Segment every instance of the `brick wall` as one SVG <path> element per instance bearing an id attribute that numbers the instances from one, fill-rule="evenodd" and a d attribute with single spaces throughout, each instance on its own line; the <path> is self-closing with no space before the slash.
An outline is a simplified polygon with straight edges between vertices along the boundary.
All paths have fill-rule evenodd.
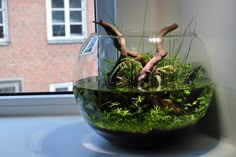
<path id="1" fill-rule="evenodd" d="M 0 46 L 0 79 L 7 79 L 22 78 L 23 80 L 24 92 L 30 92 L 49 91 L 49 84 L 54 83 L 70 82 L 73 81 L 73 72 L 75 59 L 82 44 L 48 44 L 47 40 L 46 7 L 45 0 L 8 0 L 8 17 L 9 23 L 10 45 L 6 46 Z M 94 8 L 93 0 L 87 0 L 88 35 L 94 31 L 94 25 L 91 21 L 94 20 Z"/>

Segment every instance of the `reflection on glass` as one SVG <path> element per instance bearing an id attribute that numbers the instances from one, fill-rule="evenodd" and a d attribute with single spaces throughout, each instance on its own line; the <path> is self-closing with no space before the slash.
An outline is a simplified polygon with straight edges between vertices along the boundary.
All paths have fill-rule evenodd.
<path id="1" fill-rule="evenodd" d="M 69 4 L 70 8 L 81 8 L 81 0 L 72 0 L 68 1 L 71 2 Z"/>
<path id="2" fill-rule="evenodd" d="M 52 8 L 64 8 L 64 0 L 52 0 Z"/>
<path id="3" fill-rule="evenodd" d="M 81 11 L 70 11 L 70 22 L 81 22 L 82 20 L 82 18 Z"/>
<path id="4" fill-rule="evenodd" d="M 93 52 L 93 48 L 94 50 L 96 46 L 98 41 L 98 38 L 94 36 L 95 37 L 91 37 L 91 42 L 89 42 L 85 44 L 87 46 L 84 46 L 84 50 L 83 48 L 81 52 L 80 50 L 80 55 L 92 53 Z"/>
<path id="5" fill-rule="evenodd" d="M 0 0 L 0 10 L 2 7 L 2 0 Z"/>
<path id="6" fill-rule="evenodd" d="M 53 36 L 65 36 L 65 25 L 53 25 Z"/>
<path id="7" fill-rule="evenodd" d="M 82 35 L 82 25 L 71 25 L 70 27 L 71 35 Z"/>
<path id="8" fill-rule="evenodd" d="M 64 12 L 65 11 L 52 11 L 52 15 L 53 23 L 60 22 L 64 22 L 65 21 Z"/>
<path id="9" fill-rule="evenodd" d="M 3 30 L 3 26 L 0 26 L 0 38 L 4 38 Z"/>

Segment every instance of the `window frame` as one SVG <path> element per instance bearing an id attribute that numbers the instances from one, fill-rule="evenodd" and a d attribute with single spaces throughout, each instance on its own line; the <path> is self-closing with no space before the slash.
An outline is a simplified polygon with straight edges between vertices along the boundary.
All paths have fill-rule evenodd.
<path id="1" fill-rule="evenodd" d="M 14 93 L 24 92 L 22 91 L 24 91 L 23 86 L 23 79 L 21 78 L 17 79 L 18 78 L 14 79 L 0 79 L 0 91 L 2 87 L 3 88 L 9 88 L 13 87 L 15 89 Z"/>
<path id="2" fill-rule="evenodd" d="M 73 94 L 73 92 L 65 92 L 59 93 L 49 92 L 47 93 L 20 93 L 6 94 L 4 95 L 0 94 L 0 116 L 31 116 L 54 115 L 78 115 L 79 113 L 78 107 L 76 104 L 75 98 Z M 116 0 L 94 0 L 95 4 L 96 20 L 99 19 L 104 16 L 104 10 L 109 10 L 105 12 L 111 15 L 115 15 L 116 9 Z M 110 17 L 109 18 L 117 19 L 115 18 L 117 17 L 114 16 Z"/>
<path id="3" fill-rule="evenodd" d="M 45 0 L 46 2 L 46 8 L 47 26 L 47 39 L 49 44 L 54 44 L 73 43 L 79 43 L 84 42 L 87 37 L 87 8 L 86 10 L 87 4 L 87 0 L 81 0 L 81 8 L 69 8 L 69 0 L 64 0 L 64 8 L 52 8 L 51 3 L 52 0 Z M 64 11 L 64 20 L 66 20 L 62 23 L 60 24 L 65 24 L 65 36 L 53 36 L 53 32 L 52 27 L 53 26 L 52 11 Z M 72 36 L 70 33 L 70 26 L 74 24 L 81 24 L 82 26 L 82 33 L 83 35 L 76 36 Z M 81 11 L 81 17 L 82 22 L 78 22 L 74 23 L 75 22 L 70 22 L 70 11 Z M 59 24 L 61 23 L 57 23 L 55 24 Z"/>
<path id="4" fill-rule="evenodd" d="M 50 84 L 49 89 L 50 92 L 57 92 L 57 89 L 60 88 L 66 88 L 67 90 L 65 91 L 73 91 L 73 83 L 71 82 L 66 82 L 62 83 L 56 83 Z"/>
<path id="5" fill-rule="evenodd" d="M 9 44 L 9 35 L 8 20 L 8 1 L 6 0 L 1 0 L 2 4 L 1 3 L 2 7 L 1 9 L 0 7 L 0 12 L 2 12 L 2 24 L 0 24 L 2 27 L 3 25 L 3 31 L 4 37 L 2 38 L 0 38 L 0 46 L 10 45 Z"/>

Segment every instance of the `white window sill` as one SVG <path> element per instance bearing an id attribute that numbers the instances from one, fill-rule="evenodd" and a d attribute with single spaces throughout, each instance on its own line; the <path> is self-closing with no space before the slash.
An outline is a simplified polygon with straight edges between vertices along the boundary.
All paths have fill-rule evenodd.
<path id="1" fill-rule="evenodd" d="M 30 115 L 68 115 L 79 114 L 78 107 L 76 104 L 75 99 L 73 94 L 52 94 L 50 95 L 26 95 L 6 96 L 0 96 L 0 116 L 11 116 Z"/>
<path id="2" fill-rule="evenodd" d="M 9 43 L 11 42 L 7 41 L 2 42 L 1 40 L 0 45 L 1 46 L 7 46 L 11 44 Z"/>
<path id="3" fill-rule="evenodd" d="M 91 156 L 102 157 L 114 156 L 119 157 L 124 156 L 135 157 L 140 156 L 150 157 L 148 156 L 177 157 L 194 157 L 198 156 L 205 157 L 214 157 L 218 156 L 223 157 L 236 157 L 236 147 L 224 140 L 217 140 L 213 138 L 197 132 L 192 134 L 191 137 L 185 138 L 183 140 L 179 141 L 175 145 L 156 149 L 145 150 L 135 149 L 124 149 L 118 148 L 112 145 L 94 132 L 80 116 L 51 116 L 49 117 L 4 117 L 0 118 L 0 148 L 1 146 L 0 156 L 7 157 L 23 156 L 26 157 L 43 157 L 47 156 L 54 157 L 77 157 L 79 156 L 84 157 Z"/>
<path id="4" fill-rule="evenodd" d="M 73 44 L 77 43 L 81 44 L 86 40 L 84 39 L 75 39 L 77 40 L 73 39 L 69 40 L 71 39 L 60 40 L 62 39 L 59 40 L 53 39 L 52 40 L 48 40 L 48 44 Z"/>

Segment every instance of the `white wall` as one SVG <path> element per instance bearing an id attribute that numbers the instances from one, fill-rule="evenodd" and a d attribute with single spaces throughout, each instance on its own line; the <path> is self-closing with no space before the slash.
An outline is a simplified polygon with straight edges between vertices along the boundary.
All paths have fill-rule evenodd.
<path id="1" fill-rule="evenodd" d="M 236 12 L 235 8 L 236 6 L 236 0 L 180 0 L 180 19 L 181 23 L 184 23 L 194 16 L 197 16 L 197 31 L 199 35 L 205 43 L 207 47 L 211 62 L 212 66 L 212 77 L 216 84 L 216 91 L 217 101 L 220 123 L 220 129 L 222 136 L 226 138 L 235 143 L 236 143 L 236 59 L 236 16 L 235 18 Z M 212 120 L 211 123 L 217 123 L 217 121 Z"/>
<path id="2" fill-rule="evenodd" d="M 145 32 L 155 33 L 155 34 L 164 26 L 169 25 L 176 22 L 178 23 L 178 19 L 179 19 L 177 12 L 178 12 L 178 1 L 168 0 L 117 0 L 117 23 L 123 25 L 123 30 L 128 30 L 142 32 L 143 28 L 144 20 L 145 22 Z M 146 5 L 147 3 L 147 7 L 146 18 L 145 17 L 145 11 Z M 164 17 L 169 17 L 167 18 Z"/>
<path id="3" fill-rule="evenodd" d="M 216 84 L 216 91 L 217 101 L 217 106 L 219 114 L 221 136 L 235 143 L 236 143 L 236 67 L 236 16 L 236 0 L 149 0 L 149 1 L 146 23 L 146 29 L 155 32 L 159 31 L 162 27 L 175 22 L 179 23 L 181 25 L 186 25 L 193 17 L 197 16 L 196 20 L 197 22 L 197 29 L 196 31 L 205 44 L 206 44 L 209 55 L 209 61 L 212 67 L 212 78 Z M 123 23 L 123 29 L 127 29 L 135 31 L 142 31 L 143 21 L 144 18 L 146 1 L 144 0 L 117 0 L 117 13 L 118 23 Z M 209 123 L 218 123 L 218 120 L 213 117 Z M 212 127 L 212 124 L 208 125 Z"/>

